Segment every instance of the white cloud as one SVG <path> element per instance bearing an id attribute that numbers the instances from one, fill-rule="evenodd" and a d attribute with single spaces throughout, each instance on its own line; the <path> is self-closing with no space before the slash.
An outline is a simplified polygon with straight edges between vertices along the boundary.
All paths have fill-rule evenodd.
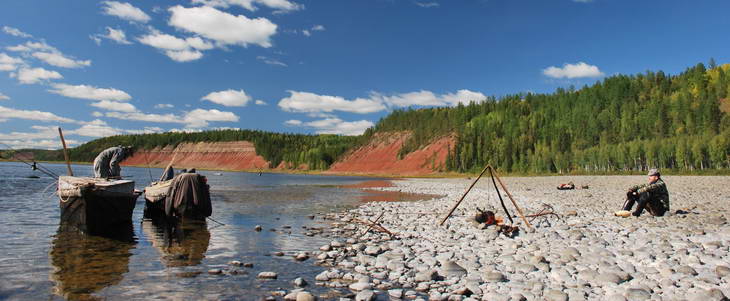
<path id="1" fill-rule="evenodd" d="M 11 98 L 7 96 L 0 92 L 0 100 L 8 100 Z"/>
<path id="2" fill-rule="evenodd" d="M 104 1 L 103 4 L 104 4 L 103 11 L 104 14 L 118 17 L 125 20 L 136 22 L 145 23 L 151 20 L 150 16 L 140 9 L 128 3 L 123 2 L 111 1 Z"/>
<path id="3" fill-rule="evenodd" d="M 303 6 L 299 4 L 286 0 L 192 0 L 191 2 L 195 4 L 202 4 L 208 6 L 227 8 L 231 6 L 239 6 L 251 11 L 256 11 L 257 9 L 256 5 L 262 5 L 276 10 L 280 12 L 284 12 L 295 11 L 303 8 Z"/>
<path id="4" fill-rule="evenodd" d="M 257 105 L 267 105 L 267 103 L 262 100 L 256 100 L 255 103 Z"/>
<path id="5" fill-rule="evenodd" d="M 120 101 L 130 100 L 131 96 L 124 91 L 112 88 L 98 88 L 93 86 L 87 85 L 54 84 L 52 89 L 47 91 L 53 93 L 72 98 L 74 98 L 103 101 L 101 100 Z"/>
<path id="6" fill-rule="evenodd" d="M 0 133 L 0 141 L 16 148 L 37 148 L 60 149 L 61 145 L 58 139 L 58 132 L 56 126 L 30 126 L 35 132 L 22 132 Z M 142 129 L 136 129 L 130 130 L 111 127 L 104 121 L 97 119 L 90 122 L 83 122 L 81 127 L 74 129 L 65 129 L 64 133 L 66 137 L 66 141 L 68 145 L 76 145 L 81 142 L 73 139 L 68 139 L 69 136 L 74 135 L 97 138 L 102 137 L 125 134 L 137 134 L 163 132 L 163 129 L 158 127 L 146 127 Z"/>
<path id="7" fill-rule="evenodd" d="M 265 18 L 260 18 L 250 19 L 242 15 L 235 16 L 233 15 L 208 6 L 186 8 L 182 6 L 178 5 L 168 8 L 172 15 L 168 23 L 173 26 L 186 31 L 198 34 L 205 38 L 216 41 L 219 45 L 235 45 L 246 46 L 249 44 L 255 44 L 265 48 L 272 47 L 270 37 L 276 33 L 277 25 Z"/>
<path id="8" fill-rule="evenodd" d="M 592 0 L 573 0 L 573 2 L 584 3 L 589 3 L 594 1 Z"/>
<path id="9" fill-rule="evenodd" d="M 200 99 L 203 100 L 207 100 L 219 104 L 230 107 L 241 107 L 245 106 L 251 100 L 250 96 L 246 94 L 244 90 L 237 91 L 230 89 L 224 91 L 212 92 L 205 96 Z"/>
<path id="10" fill-rule="evenodd" d="M 5 33 L 15 36 L 23 38 L 30 38 L 33 36 L 31 35 L 26 33 L 16 28 L 11 27 L 7 26 L 3 26 L 3 28 L 2 28 Z"/>
<path id="11" fill-rule="evenodd" d="M 157 104 L 153 107 L 159 109 L 174 108 L 174 105 L 170 104 Z"/>
<path id="12" fill-rule="evenodd" d="M 443 101 L 432 92 L 431 91 L 421 90 L 422 91 L 398 94 L 390 96 L 387 96 L 375 93 L 370 96 L 374 98 L 382 99 L 383 102 L 400 107 L 415 106 L 413 105 L 424 106 L 433 106 L 444 105 Z"/>
<path id="13" fill-rule="evenodd" d="M 127 39 L 126 34 L 122 29 L 117 29 L 109 27 L 106 27 L 107 33 L 103 35 L 99 34 L 90 36 L 98 45 L 101 43 L 101 38 L 108 39 L 120 44 L 128 45 L 132 43 Z"/>
<path id="14" fill-rule="evenodd" d="M 441 98 L 444 102 L 446 104 L 454 106 L 460 103 L 467 104 L 471 102 L 480 102 L 486 100 L 487 96 L 480 92 L 476 92 L 465 89 L 457 90 L 457 93 L 448 93 L 441 96 Z"/>
<path id="15" fill-rule="evenodd" d="M 136 112 L 137 110 L 135 106 L 129 103 L 122 103 L 113 101 L 104 100 L 94 103 L 92 103 L 91 106 L 111 111 L 130 112 Z"/>
<path id="16" fill-rule="evenodd" d="M 0 53 L 0 71 L 11 71 L 15 70 L 18 66 L 24 63 L 23 59 L 12 57 L 4 53 Z"/>
<path id="17" fill-rule="evenodd" d="M 199 109 L 195 109 L 180 116 L 173 114 L 148 114 L 140 112 L 133 112 L 129 113 L 121 112 L 108 112 L 104 115 L 107 117 L 125 120 L 130 120 L 163 123 L 173 123 L 184 124 L 188 128 L 198 128 L 207 127 L 210 122 L 237 122 L 240 118 L 233 113 L 213 109 L 209 110 Z"/>
<path id="18" fill-rule="evenodd" d="M 66 57 L 60 52 L 34 52 L 33 56 L 49 64 L 57 67 L 72 68 L 79 68 L 92 65 L 90 60 L 81 61 L 83 60 L 76 60 Z"/>
<path id="19" fill-rule="evenodd" d="M 326 28 L 322 25 L 316 25 L 311 28 L 312 31 L 324 31 L 325 29 Z"/>
<path id="20" fill-rule="evenodd" d="M 58 50 L 57 49 L 49 45 L 44 42 L 35 42 L 29 41 L 24 44 L 20 44 L 15 46 L 10 46 L 6 47 L 7 50 L 17 52 L 29 52 L 33 50 L 50 51 L 54 52 Z"/>
<path id="21" fill-rule="evenodd" d="M 369 99 L 358 98 L 354 100 L 347 100 L 342 97 L 336 96 L 322 95 L 306 92 L 293 91 L 289 90 L 290 96 L 280 100 L 278 106 L 285 111 L 298 112 L 328 112 L 339 111 L 357 113 L 363 114 L 377 112 L 386 109 L 385 105 L 378 101 Z"/>
<path id="22" fill-rule="evenodd" d="M 487 98 L 483 93 L 463 89 L 453 93 L 438 95 L 430 91 L 424 90 L 413 92 L 388 95 L 376 92 L 372 92 L 367 98 L 358 98 L 351 101 L 338 96 L 320 95 L 307 92 L 287 91 L 292 95 L 279 101 L 279 107 L 286 111 L 311 113 L 309 114 L 314 117 L 327 117 L 331 119 L 331 115 L 322 115 L 322 113 L 329 113 L 335 111 L 339 111 L 366 114 L 386 110 L 388 106 L 395 107 L 420 106 L 454 106 L 460 103 L 468 103 L 471 101 L 479 102 Z"/>
<path id="23" fill-rule="evenodd" d="M 349 122 L 344 121 L 338 118 L 329 118 L 308 122 L 304 122 L 297 120 L 289 120 L 285 122 L 285 125 L 292 126 L 302 126 L 315 129 L 315 132 L 319 134 L 335 134 L 352 136 L 353 135 L 360 135 L 368 128 L 374 126 L 374 123 L 370 121 L 364 120 Z"/>
<path id="24" fill-rule="evenodd" d="M 76 121 L 72 119 L 67 118 L 58 116 L 52 113 L 34 110 L 19 110 L 6 107 L 0 106 L 0 119 L 16 119 L 35 120 L 47 122 L 54 122 L 75 123 Z"/>
<path id="25" fill-rule="evenodd" d="M 197 60 L 203 57 L 202 52 L 195 50 L 168 50 L 164 52 L 168 57 L 175 61 L 180 62 L 187 62 Z"/>
<path id="26" fill-rule="evenodd" d="M 275 59 L 266 57 L 267 56 L 257 56 L 257 59 L 262 61 L 267 64 L 277 66 L 288 67 L 288 65 L 287 64 Z"/>
<path id="27" fill-rule="evenodd" d="M 21 68 L 18 73 L 14 75 L 18 79 L 21 84 L 32 84 L 51 79 L 60 79 L 64 77 L 61 74 L 55 71 L 52 71 L 41 68 Z"/>
<path id="28" fill-rule="evenodd" d="M 568 78 L 570 79 L 575 78 L 598 77 L 604 76 L 604 73 L 600 71 L 598 67 L 594 65 L 589 65 L 584 62 L 580 62 L 573 64 L 565 63 L 562 68 L 551 66 L 543 70 L 543 74 L 549 77 L 556 78 Z"/>
<path id="29" fill-rule="evenodd" d="M 322 25 L 315 25 L 310 29 L 306 29 L 302 30 L 302 33 L 303 35 L 308 37 L 312 35 L 312 32 L 317 31 L 325 31 L 325 27 Z M 292 32 L 296 33 L 296 30 Z"/>
<path id="30" fill-rule="evenodd" d="M 421 2 L 417 1 L 414 3 L 419 6 L 425 8 L 438 7 L 439 5 L 439 3 L 435 2 Z"/>
<path id="31" fill-rule="evenodd" d="M 205 50 L 212 49 L 214 46 L 206 41 L 199 37 L 190 37 L 186 39 L 182 39 L 168 34 L 161 33 L 156 31 L 138 38 L 138 40 L 142 43 L 164 51 L 165 54 L 172 59 L 179 62 L 186 62 L 196 60 L 202 58 L 203 54 L 198 50 Z"/>

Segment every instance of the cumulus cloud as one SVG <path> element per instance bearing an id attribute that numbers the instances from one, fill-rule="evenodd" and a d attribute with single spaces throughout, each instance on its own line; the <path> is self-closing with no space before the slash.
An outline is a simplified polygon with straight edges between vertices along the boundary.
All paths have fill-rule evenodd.
<path id="1" fill-rule="evenodd" d="M 156 104 L 154 107 L 154 108 L 161 109 L 174 108 L 174 105 L 170 104 Z"/>
<path id="2" fill-rule="evenodd" d="M 205 50 L 212 49 L 214 46 L 210 43 L 199 37 L 191 37 L 184 39 L 156 31 L 154 31 L 138 38 L 138 41 L 143 44 L 148 45 L 163 51 L 167 56 L 176 61 L 181 62 L 186 62 L 196 60 L 202 58 L 203 54 L 200 50 Z"/>
<path id="3" fill-rule="evenodd" d="M 125 32 L 121 29 L 117 29 L 109 27 L 106 27 L 107 33 L 102 35 L 103 34 L 98 34 L 90 36 L 99 46 L 102 38 L 114 41 L 118 44 L 122 44 L 126 45 L 133 44 L 127 38 Z"/>
<path id="4" fill-rule="evenodd" d="M 183 124 L 188 128 L 198 128 L 207 127 L 210 122 L 237 122 L 240 118 L 233 113 L 213 109 L 209 110 L 200 109 L 197 109 L 187 112 L 182 115 L 168 114 L 148 114 L 140 112 L 133 112 L 129 113 L 123 112 L 107 112 L 104 116 L 118 119 L 150 122 L 167 123 L 174 123 Z"/>
<path id="5" fill-rule="evenodd" d="M 2 28 L 5 33 L 15 36 L 23 38 L 32 38 L 32 35 L 26 33 L 16 28 L 11 27 L 7 26 L 3 26 L 3 28 Z"/>
<path id="6" fill-rule="evenodd" d="M 55 71 L 52 71 L 41 68 L 22 68 L 15 74 L 11 74 L 11 76 L 17 77 L 17 78 L 21 84 L 33 84 L 38 83 L 42 81 L 53 79 L 60 79 L 64 77 L 61 74 Z"/>
<path id="7" fill-rule="evenodd" d="M 150 16 L 140 9 L 128 3 L 123 2 L 111 1 L 104 1 L 102 9 L 104 14 L 121 18 L 121 19 L 134 22 L 145 23 L 149 22 L 151 20 Z"/>
<path id="8" fill-rule="evenodd" d="M 8 100 L 11 98 L 7 96 L 0 92 L 0 100 Z"/>
<path id="9" fill-rule="evenodd" d="M 98 102 L 90 104 L 92 106 L 110 111 L 131 112 L 136 112 L 137 110 L 135 106 L 129 103 L 124 103 L 113 101 L 103 100 Z"/>
<path id="10" fill-rule="evenodd" d="M 435 2 L 424 2 L 416 1 L 415 4 L 421 7 L 426 8 L 438 7 L 439 5 L 439 3 Z"/>
<path id="11" fill-rule="evenodd" d="M 57 149 L 62 147 L 59 140 L 57 139 L 58 133 L 56 126 L 39 126 L 37 125 L 30 128 L 35 131 L 22 132 L 0 133 L 0 142 L 7 144 L 15 148 L 38 148 Z M 64 133 L 66 137 L 66 141 L 68 145 L 76 145 L 81 143 L 77 140 L 67 138 L 74 135 L 97 138 L 125 134 L 138 134 L 163 132 L 163 129 L 158 127 L 145 127 L 142 129 L 121 129 L 110 126 L 102 120 L 97 119 L 90 122 L 83 122 L 81 127 L 74 129 L 65 129 Z"/>
<path id="12" fill-rule="evenodd" d="M 354 100 L 347 100 L 340 96 L 319 95 L 307 92 L 287 91 L 292 95 L 279 101 L 279 107 L 286 111 L 311 113 L 314 116 L 322 117 L 321 113 L 329 113 L 335 111 L 339 111 L 365 114 L 376 112 L 392 107 L 425 106 L 454 106 L 460 103 L 479 102 L 488 98 L 482 93 L 463 89 L 454 93 L 450 93 L 438 95 L 430 91 L 422 90 L 421 91 L 388 95 L 376 92 L 372 92 L 367 98 L 358 98 Z"/>
<path id="13" fill-rule="evenodd" d="M 93 86 L 87 85 L 52 84 L 53 89 L 48 90 L 49 92 L 72 98 L 94 100 L 103 101 L 101 100 L 114 101 L 126 101 L 131 99 L 130 95 L 124 91 L 112 88 L 98 88 Z"/>
<path id="14" fill-rule="evenodd" d="M 301 126 L 311 128 L 313 128 L 317 134 L 333 134 L 353 136 L 356 135 L 360 135 L 368 128 L 374 126 L 374 123 L 370 121 L 364 120 L 350 122 L 344 121 L 338 118 L 328 118 L 309 122 L 304 122 L 297 120 L 289 120 L 285 122 L 285 125 L 292 126 Z"/>
<path id="15" fill-rule="evenodd" d="M 185 31 L 197 34 L 203 37 L 214 41 L 220 45 L 235 45 L 246 46 L 253 44 L 266 48 L 272 46 L 270 39 L 276 32 L 278 26 L 265 18 L 260 18 L 250 19 L 245 16 L 241 15 L 236 16 L 209 6 L 195 7 L 188 8 L 179 5 L 169 8 L 171 15 L 168 24 Z"/>
<path id="16" fill-rule="evenodd" d="M 192 0 L 191 2 L 195 4 L 201 4 L 208 6 L 227 8 L 231 6 L 239 6 L 251 11 L 256 11 L 258 5 L 265 6 L 274 9 L 279 12 L 284 12 L 295 11 L 303 8 L 303 6 L 299 4 L 286 0 Z"/>
<path id="17" fill-rule="evenodd" d="M 234 90 L 230 89 L 224 91 L 212 92 L 205 96 L 200 99 L 203 100 L 207 100 L 219 104 L 230 107 L 241 107 L 246 106 L 248 102 L 253 98 L 246 94 L 244 90 Z"/>
<path id="18" fill-rule="evenodd" d="M 92 65 L 90 60 L 76 60 L 66 57 L 62 53 L 58 52 L 34 52 L 33 56 L 49 64 L 57 67 L 72 68 L 79 68 L 88 66 Z"/>
<path id="19" fill-rule="evenodd" d="M 180 62 L 187 62 L 197 60 L 203 57 L 203 53 L 197 50 L 185 50 L 168 50 L 164 52 L 168 57 L 175 61 Z"/>
<path id="20" fill-rule="evenodd" d="M 71 123 L 75 123 L 76 121 L 72 119 L 59 116 L 52 113 L 34 110 L 21 110 L 0 106 L 0 119 L 17 119 L 34 120 L 46 122 L 56 122 Z"/>
<path id="21" fill-rule="evenodd" d="M 277 66 L 288 67 L 288 65 L 287 64 L 275 59 L 264 56 L 257 56 L 257 59 L 267 64 Z"/>
<path id="22" fill-rule="evenodd" d="M 289 90 L 290 96 L 280 100 L 278 106 L 285 111 L 296 112 L 328 112 L 339 111 L 357 113 L 363 114 L 377 112 L 386 109 L 385 105 L 378 101 L 370 99 L 358 98 L 354 100 L 347 100 L 342 97 L 336 96 L 322 95 L 306 92 L 293 91 Z"/>
<path id="23" fill-rule="evenodd" d="M 262 100 L 256 100 L 255 103 L 257 105 L 267 105 L 267 103 Z"/>
<path id="24" fill-rule="evenodd" d="M 28 41 L 28 42 L 14 46 L 10 46 L 6 47 L 7 50 L 17 52 L 29 52 L 34 50 L 39 51 L 57 51 L 57 49 L 49 45 L 44 42 L 38 42 Z"/>
<path id="25" fill-rule="evenodd" d="M 18 68 L 18 65 L 20 65 L 24 63 L 23 59 L 12 57 L 4 53 L 0 53 L 0 71 L 12 71 Z"/>
<path id="26" fill-rule="evenodd" d="M 326 28 L 322 25 L 316 25 L 311 28 L 302 30 L 303 35 L 307 36 L 308 37 L 312 35 L 312 32 L 317 31 L 324 31 L 325 29 Z"/>
<path id="27" fill-rule="evenodd" d="M 573 64 L 565 63 L 562 68 L 551 66 L 543 70 L 543 74 L 549 77 L 554 78 L 566 78 L 570 79 L 577 78 L 582 78 L 599 77 L 604 76 L 604 73 L 600 71 L 598 67 L 594 65 L 589 65 L 584 62 L 580 62 Z"/>

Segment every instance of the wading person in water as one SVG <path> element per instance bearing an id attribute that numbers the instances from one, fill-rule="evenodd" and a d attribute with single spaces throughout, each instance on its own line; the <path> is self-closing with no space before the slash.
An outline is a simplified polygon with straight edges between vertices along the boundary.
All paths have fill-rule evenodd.
<path id="1" fill-rule="evenodd" d="M 101 152 L 94 160 L 94 177 L 99 178 L 106 178 L 121 179 L 121 166 L 118 164 L 131 154 L 131 147 L 127 146 L 126 147 L 118 146 L 116 147 L 111 147 Z"/>
<path id="2" fill-rule="evenodd" d="M 635 203 L 637 203 L 637 209 L 631 214 L 636 217 L 640 216 L 645 208 L 654 216 L 663 216 L 669 209 L 669 194 L 666 185 L 662 179 L 658 170 L 656 169 L 651 169 L 648 174 L 650 183 L 633 186 L 628 190 L 626 203 L 623 210 L 630 211 Z"/>

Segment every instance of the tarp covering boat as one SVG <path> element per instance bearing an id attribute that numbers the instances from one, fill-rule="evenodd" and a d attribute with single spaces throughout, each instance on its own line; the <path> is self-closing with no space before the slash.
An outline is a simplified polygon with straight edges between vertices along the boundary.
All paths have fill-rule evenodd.
<path id="1" fill-rule="evenodd" d="M 145 196 L 146 202 L 145 217 L 154 218 L 162 216 L 170 217 L 204 219 L 212 214 L 212 207 L 210 199 L 209 188 L 206 177 L 196 173 L 185 172 L 177 175 L 170 180 L 155 182 L 151 185 L 145 188 Z"/>

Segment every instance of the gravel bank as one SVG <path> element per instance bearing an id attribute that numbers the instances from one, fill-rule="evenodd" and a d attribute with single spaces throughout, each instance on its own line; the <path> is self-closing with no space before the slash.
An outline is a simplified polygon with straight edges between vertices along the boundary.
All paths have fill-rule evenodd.
<path id="1" fill-rule="evenodd" d="M 646 182 L 646 176 L 583 176 L 565 177 L 504 178 L 505 183 L 526 214 L 537 213 L 548 203 L 560 216 L 539 217 L 533 220 L 534 230 L 528 229 L 519 218 L 505 195 L 505 201 L 521 231 L 513 238 L 501 234 L 492 226 L 475 225 L 472 221 L 477 207 L 493 211 L 499 216 L 504 216 L 490 179 L 483 178 L 443 227 L 437 223 L 472 182 L 467 179 L 414 179 L 395 181 L 396 186 L 379 189 L 442 195 L 446 197 L 421 202 L 370 202 L 347 212 L 327 215 L 334 227 L 325 233 L 339 238 L 313 252 L 318 264 L 330 267 L 315 279 L 316 284 L 334 287 L 349 287 L 356 300 L 388 299 L 473 300 L 724 300 L 730 292 L 730 177 L 694 177 L 672 176 L 664 177 L 669 189 L 672 209 L 668 216 L 655 218 L 646 213 L 638 218 L 621 218 L 612 216 L 622 205 L 626 189 L 632 185 Z M 383 212 L 382 226 L 396 234 L 395 239 L 381 232 L 371 231 L 361 236 L 367 226 L 354 223 L 355 219 L 374 219 Z M 588 185 L 589 189 L 558 191 L 556 185 L 573 181 L 577 187 Z"/>

